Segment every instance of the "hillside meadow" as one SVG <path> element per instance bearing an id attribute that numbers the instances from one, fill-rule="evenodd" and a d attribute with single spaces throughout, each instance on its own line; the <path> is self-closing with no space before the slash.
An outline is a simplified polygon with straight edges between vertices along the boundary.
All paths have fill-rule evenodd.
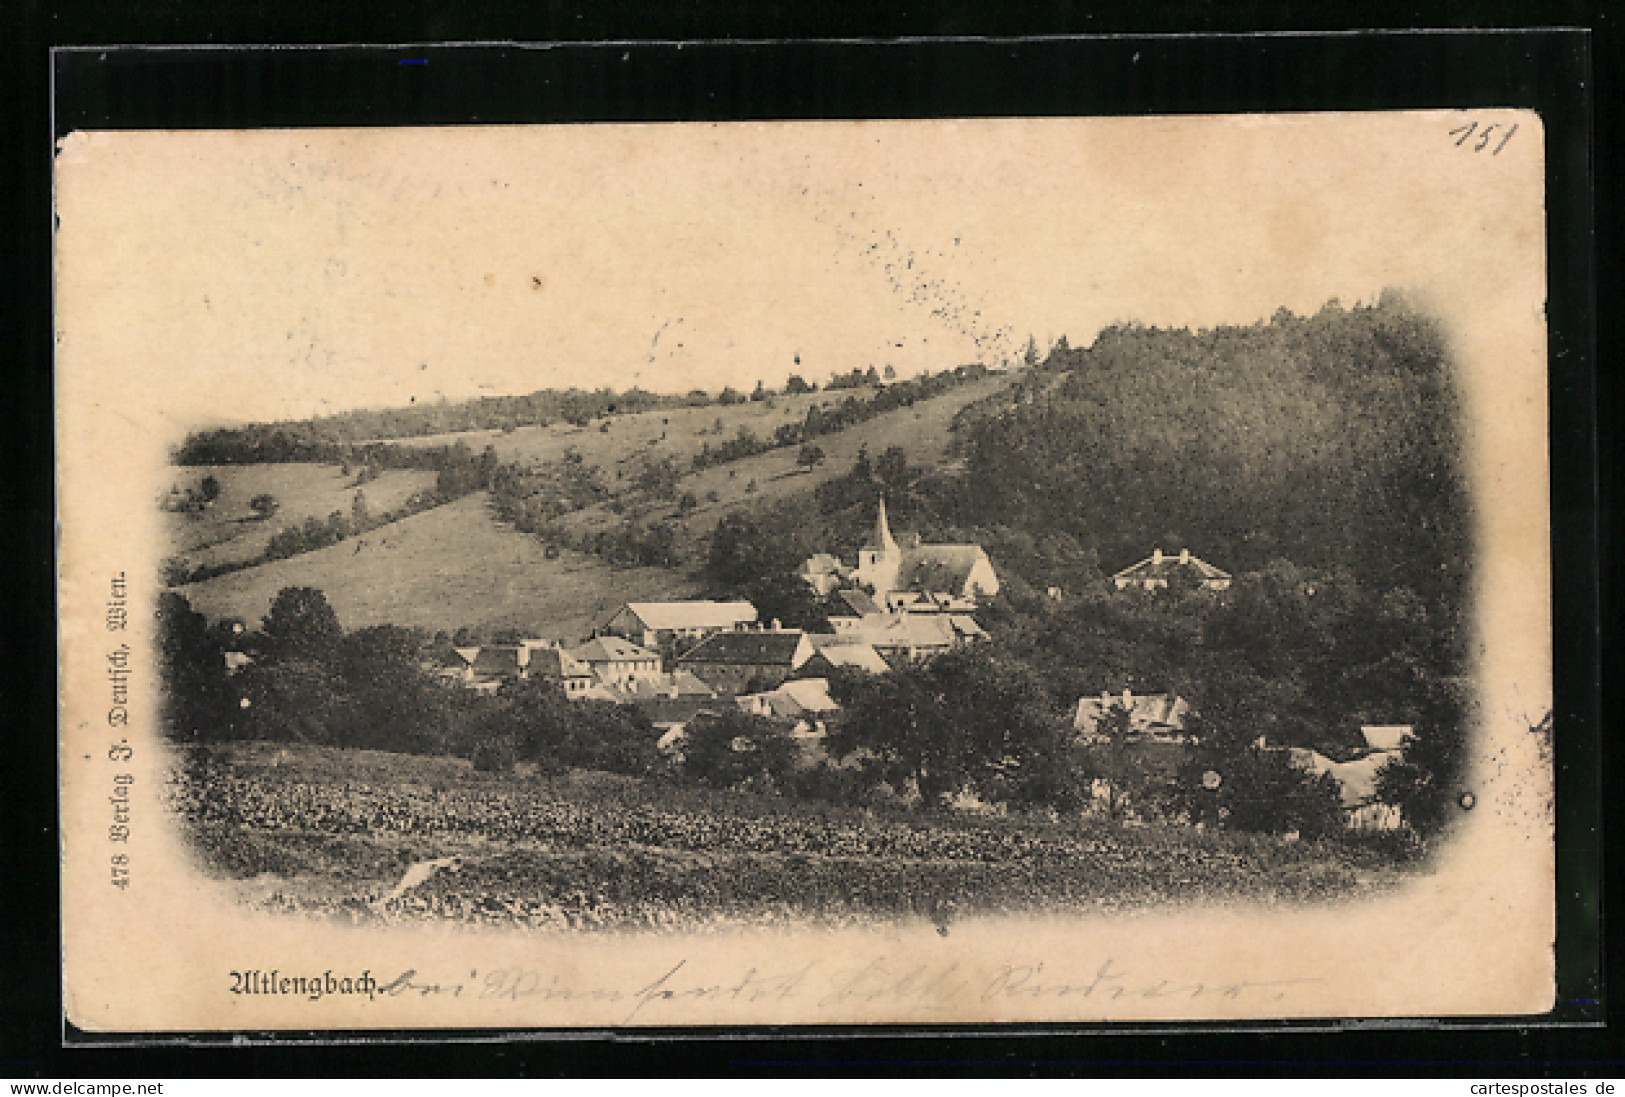
<path id="1" fill-rule="evenodd" d="M 689 597 L 696 588 L 679 573 L 649 568 L 613 570 L 597 557 L 565 551 L 550 559 L 540 540 L 499 523 L 491 514 L 486 493 L 478 492 L 328 547 L 179 588 L 194 609 L 213 619 L 235 617 L 256 624 L 283 587 L 305 586 L 323 590 L 345 629 L 388 624 L 452 631 L 460 627 L 517 628 L 532 636 L 576 640 L 625 601 Z"/>
<path id="2" fill-rule="evenodd" d="M 363 492 L 369 512 L 380 515 L 400 506 L 415 493 L 435 486 L 434 472 L 413 470 L 382 470 L 375 478 L 358 487 L 356 474 L 345 474 L 339 466 L 309 463 L 258 464 L 176 467 L 171 481 L 182 493 L 196 488 L 211 475 L 221 488 L 213 505 L 201 511 L 166 513 L 172 541 L 168 554 L 191 568 L 249 561 L 262 556 L 272 538 L 284 530 L 302 525 L 309 518 L 325 519 L 335 510 L 349 516 L 356 492 Z M 279 506 L 269 518 L 260 517 L 249 505 L 260 494 L 271 494 Z"/>

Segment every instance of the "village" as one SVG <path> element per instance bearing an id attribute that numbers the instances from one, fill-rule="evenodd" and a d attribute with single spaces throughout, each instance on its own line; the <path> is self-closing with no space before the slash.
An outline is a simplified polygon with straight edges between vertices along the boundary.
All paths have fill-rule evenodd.
<path id="1" fill-rule="evenodd" d="M 949 651 L 994 642 L 975 617 L 978 608 L 1000 592 L 1000 579 L 984 548 L 974 544 L 927 544 L 914 537 L 904 548 L 894 539 L 881 496 L 872 530 L 849 565 L 830 552 L 806 558 L 798 577 L 828 608 L 829 631 L 807 631 L 760 619 L 756 606 L 742 599 L 625 602 L 577 645 L 545 638 L 473 646 L 446 645 L 432 670 L 440 678 L 488 694 L 515 680 L 554 682 L 569 701 L 598 701 L 634 707 L 656 728 L 662 753 L 680 759 L 688 726 L 694 719 L 735 709 L 771 721 L 810 761 L 829 761 L 823 744 L 841 708 L 831 695 L 829 677 L 838 671 L 882 675 Z M 1077 698 L 1070 725 L 1083 745 L 1116 733 L 1137 768 L 1171 777 L 1190 756 L 1194 740 L 1187 734 L 1188 700 L 1174 692 L 1138 692 L 1106 681 L 1098 693 Z M 1402 756 L 1410 725 L 1362 725 L 1363 752 L 1342 761 L 1300 746 L 1276 746 L 1301 773 L 1330 776 L 1336 783 L 1347 828 L 1389 831 L 1402 825 L 1398 807 L 1377 801 L 1377 772 Z M 1108 577 L 1110 588 L 1132 595 L 1171 588 L 1225 592 L 1233 577 L 1187 550 L 1165 554 L 1155 547 L 1148 557 Z M 1095 778 L 1091 791 L 1096 806 L 1111 805 L 1115 793 L 1109 778 Z M 973 797 L 960 797 L 961 806 L 980 807 Z M 1271 749 L 1262 736 L 1254 746 Z"/>

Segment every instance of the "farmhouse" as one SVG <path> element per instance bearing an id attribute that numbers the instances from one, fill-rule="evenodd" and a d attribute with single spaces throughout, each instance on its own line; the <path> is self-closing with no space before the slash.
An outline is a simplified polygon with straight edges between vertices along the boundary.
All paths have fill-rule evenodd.
<path id="1" fill-rule="evenodd" d="M 1165 555 L 1160 548 L 1155 548 L 1152 555 L 1110 577 L 1110 581 L 1118 590 L 1133 589 L 1155 590 L 1169 588 L 1171 579 L 1201 589 L 1217 591 L 1228 589 L 1232 579 L 1231 575 L 1197 558 L 1187 549 L 1182 549 L 1177 556 Z"/>
<path id="2" fill-rule="evenodd" d="M 679 669 L 689 671 L 719 693 L 734 695 L 752 689 L 772 689 L 781 684 L 813 656 L 814 648 L 806 633 L 799 630 L 775 629 L 755 629 L 741 631 L 716 633 L 677 658 Z"/>
<path id="3" fill-rule="evenodd" d="M 755 623 L 758 617 L 757 609 L 748 601 L 725 602 L 692 600 L 688 601 L 625 603 L 599 631 L 606 634 L 615 635 L 646 648 L 664 650 L 674 645 L 699 640 L 719 631 L 728 631 Z"/>
<path id="4" fill-rule="evenodd" d="M 576 660 L 587 665 L 600 684 L 624 690 L 628 683 L 640 680 L 657 680 L 661 674 L 661 659 L 659 653 L 639 646 L 617 636 L 601 636 L 570 650 L 567 654 Z"/>
<path id="5" fill-rule="evenodd" d="M 871 592 L 877 605 L 895 609 L 903 602 L 929 609 L 949 607 L 963 610 L 974 608 L 977 599 L 996 595 L 1001 584 L 984 550 L 979 545 L 923 544 L 917 541 L 907 550 L 900 548 L 890 531 L 883 497 L 879 502 L 874 530 L 859 552 L 856 569 L 845 569 L 835 557 L 823 553 L 806 560 L 800 574 L 822 597 L 851 582 Z"/>

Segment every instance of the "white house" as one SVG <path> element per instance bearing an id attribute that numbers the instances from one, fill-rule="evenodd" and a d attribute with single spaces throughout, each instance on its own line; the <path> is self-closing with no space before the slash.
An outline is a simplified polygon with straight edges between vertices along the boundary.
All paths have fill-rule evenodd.
<path id="1" fill-rule="evenodd" d="M 1146 590 L 1165 589 L 1169 587 L 1171 578 L 1179 577 L 1205 590 L 1226 590 L 1233 580 L 1230 574 L 1193 556 L 1188 549 L 1182 549 L 1177 556 L 1164 554 L 1160 548 L 1155 548 L 1152 555 L 1111 576 L 1110 580 L 1118 590 L 1133 588 Z"/>
<path id="2" fill-rule="evenodd" d="M 568 655 L 589 667 L 597 679 L 604 685 L 624 689 L 629 683 L 640 680 L 656 681 L 661 677 L 661 657 L 659 653 L 633 644 L 618 636 L 611 635 L 598 637 L 568 651 Z"/>

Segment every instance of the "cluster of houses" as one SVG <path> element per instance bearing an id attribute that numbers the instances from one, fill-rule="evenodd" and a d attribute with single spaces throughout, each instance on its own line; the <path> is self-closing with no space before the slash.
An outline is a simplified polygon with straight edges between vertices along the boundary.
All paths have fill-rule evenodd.
<path id="1" fill-rule="evenodd" d="M 999 593 L 1000 580 L 985 551 L 978 545 L 911 544 L 903 549 L 891 534 L 882 498 L 873 530 L 851 566 L 829 553 L 806 559 L 799 576 L 833 609 L 827 634 L 760 622 L 757 608 L 748 601 L 627 602 L 582 642 L 572 647 L 548 640 L 456 648 L 448 654 L 441 672 L 475 689 L 494 690 L 506 680 L 539 678 L 558 682 L 568 699 L 608 701 L 636 706 L 662 731 L 662 744 L 680 742 L 684 726 L 699 713 L 724 711 L 728 706 L 781 722 L 791 736 L 821 739 L 825 720 L 839 711 L 828 690 L 828 676 L 839 667 L 884 674 L 910 661 L 988 639 L 973 615 L 980 602 Z M 1120 710 L 1128 715 L 1130 745 L 1146 767 L 1172 775 L 1188 755 L 1187 701 L 1173 694 L 1124 691 L 1080 698 L 1072 720 L 1081 742 L 1099 736 L 1106 716 Z M 1375 773 L 1398 752 L 1409 727 L 1367 727 L 1367 753 L 1344 763 L 1293 747 L 1290 760 L 1309 773 L 1329 773 L 1338 781 L 1351 826 L 1390 827 L 1399 824 L 1392 810 L 1375 803 Z M 1119 590 L 1158 590 L 1174 584 L 1220 592 L 1230 586 L 1230 575 L 1183 550 L 1175 556 L 1156 549 L 1152 555 L 1108 579 Z"/>
<path id="2" fill-rule="evenodd" d="M 824 718 L 838 709 L 828 694 L 827 675 L 842 667 L 883 675 L 909 661 L 987 638 L 973 615 L 979 601 L 998 593 L 999 579 L 981 546 L 914 544 L 904 551 L 892 536 L 882 500 L 873 534 L 850 568 L 829 554 L 808 560 L 801 576 L 832 605 L 829 632 L 813 632 L 760 621 L 757 608 L 749 602 L 698 600 L 624 603 L 585 641 L 572 647 L 545 638 L 473 647 L 455 647 L 444 654 L 440 673 L 477 690 L 494 690 L 510 679 L 541 679 L 557 682 L 569 699 L 609 701 L 638 707 L 669 737 L 699 713 L 733 707 L 784 722 L 793 735 L 822 735 Z"/>

